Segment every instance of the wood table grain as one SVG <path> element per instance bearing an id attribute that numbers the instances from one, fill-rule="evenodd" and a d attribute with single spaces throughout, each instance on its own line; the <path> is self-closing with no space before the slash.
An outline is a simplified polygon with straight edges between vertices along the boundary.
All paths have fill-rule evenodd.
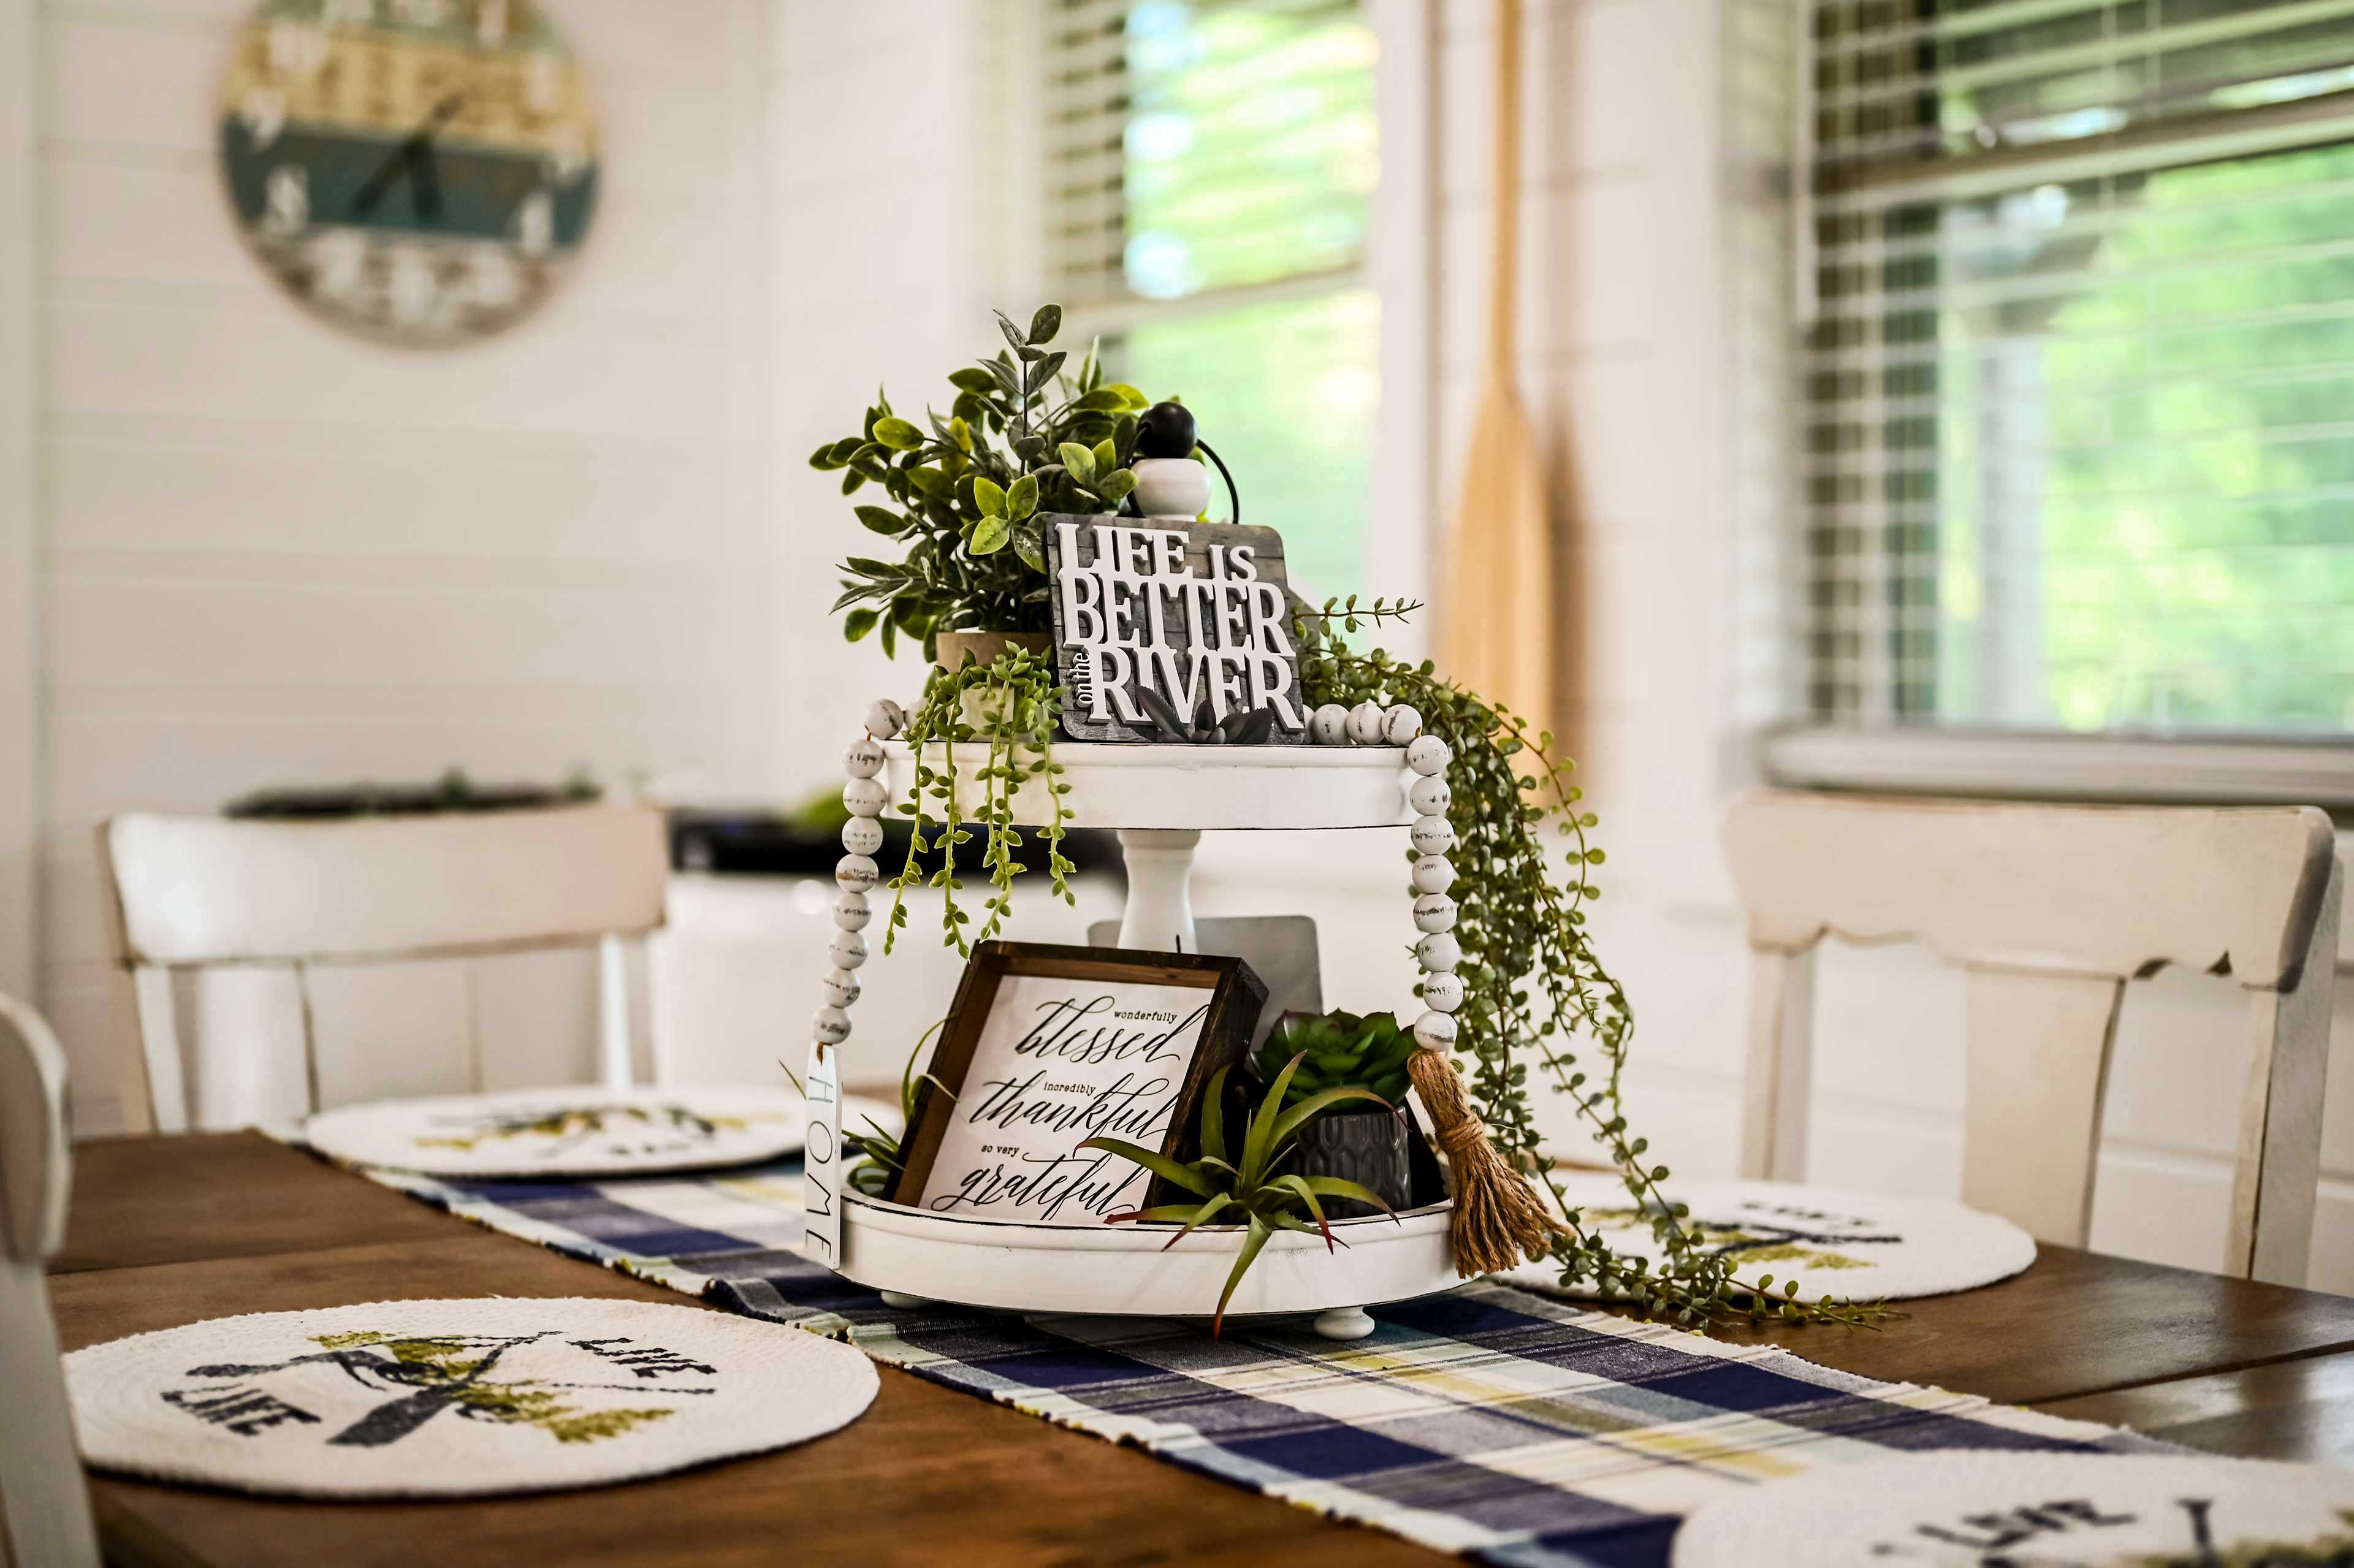
<path id="1" fill-rule="evenodd" d="M 1387 1535 L 1331 1521 L 884 1366 L 876 1405 L 851 1428 L 807 1446 L 609 1489 L 459 1503 L 302 1503 L 93 1476 L 93 1492 L 111 1561 L 125 1563 L 815 1563 L 1288 1564 L 1359 1568 L 1445 1559 Z M 2050 1247 L 2025 1276 L 1976 1291 L 1923 1300 L 1879 1332 L 1770 1326 L 1733 1337 L 1785 1344 L 1822 1365 L 1985 1394 L 2079 1418 L 2123 1424 L 2219 1453 L 2342 1458 L 2354 1453 L 2354 1299 L 2240 1282 Z M 67 1348 L 218 1316 L 448 1295 L 589 1296 L 682 1303 L 684 1297 L 462 1223 L 253 1134 L 101 1141 L 79 1148 L 67 1251 L 51 1285 Z"/>

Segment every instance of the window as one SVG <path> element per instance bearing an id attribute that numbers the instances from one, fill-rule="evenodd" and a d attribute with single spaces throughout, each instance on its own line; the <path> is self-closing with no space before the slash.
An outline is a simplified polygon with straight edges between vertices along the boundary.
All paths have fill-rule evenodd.
<path id="1" fill-rule="evenodd" d="M 1045 0 L 1048 91 L 1044 205 L 1049 295 L 1065 302 L 1073 327 L 1099 334 L 1116 374 L 1154 397 L 1181 396 L 1243 489 L 1243 520 L 1281 528 L 1292 580 L 1315 597 L 1365 588 L 1361 526 L 1377 399 L 1379 311 L 1363 264 L 1376 171 L 1373 34 L 1354 0 Z"/>
<path id="2" fill-rule="evenodd" d="M 2341 737 L 2354 729 L 2354 0 L 1844 0 L 1814 5 L 1802 119 L 1812 128 L 1816 313 L 1805 347 L 1803 402 L 1806 705 L 1819 719 L 2147 735 Z"/>

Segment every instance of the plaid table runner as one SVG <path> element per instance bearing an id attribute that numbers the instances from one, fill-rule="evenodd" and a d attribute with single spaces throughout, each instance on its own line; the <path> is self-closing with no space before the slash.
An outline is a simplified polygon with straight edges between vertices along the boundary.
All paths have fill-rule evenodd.
<path id="1" fill-rule="evenodd" d="M 1524 1568 L 1665 1568 L 1680 1518 L 1723 1492 L 1830 1465 L 1928 1448 L 2172 1452 L 2156 1440 L 1929 1388 L 1885 1383 L 1814 1365 L 1784 1350 L 1725 1345 L 1659 1326 L 1638 1324 L 1490 1282 L 1373 1311 L 1378 1331 L 1352 1344 L 1322 1340 L 1301 1319 L 1231 1323 L 1223 1340 L 1172 1319 L 995 1314 L 944 1306 L 894 1310 L 873 1291 L 802 1259 L 798 1161 L 724 1174 L 580 1182 L 451 1181 L 369 1171 L 371 1178 L 480 1224 L 768 1319 L 846 1339 L 876 1360 L 1253 1490 L 1487 1563 Z"/>

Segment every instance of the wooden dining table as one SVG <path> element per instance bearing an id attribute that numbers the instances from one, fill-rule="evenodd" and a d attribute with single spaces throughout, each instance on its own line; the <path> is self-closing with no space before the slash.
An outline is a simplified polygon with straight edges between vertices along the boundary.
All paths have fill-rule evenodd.
<path id="1" fill-rule="evenodd" d="M 837 1435 L 782 1452 L 601 1489 L 463 1501 L 324 1502 L 277 1500 L 92 1473 L 93 1501 L 109 1562 L 130 1564 L 855 1563 L 1260 1564 L 1363 1568 L 1444 1560 L 1428 1549 L 1244 1491 L 885 1366 L 869 1414 Z M 2354 1462 L 2354 1300 L 2045 1245 L 2026 1273 L 1991 1287 L 1915 1301 L 1879 1330 L 1778 1325 L 1726 1330 L 1723 1338 L 1781 1344 L 1817 1362 L 1875 1378 L 1935 1384 L 2073 1418 L 2111 1423 L 2217 1454 Z M 215 1317 L 441 1296 L 586 1296 L 682 1303 L 663 1288 L 477 1227 L 252 1132 L 92 1141 L 78 1146 L 69 1233 L 50 1283 L 67 1350 Z"/>

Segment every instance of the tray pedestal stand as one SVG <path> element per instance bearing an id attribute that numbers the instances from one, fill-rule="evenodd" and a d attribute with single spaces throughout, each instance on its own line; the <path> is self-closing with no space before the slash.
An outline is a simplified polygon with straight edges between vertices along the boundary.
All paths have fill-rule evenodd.
<path id="1" fill-rule="evenodd" d="M 951 1217 L 867 1199 L 846 1189 L 841 1171 L 834 1046 L 846 1038 L 868 950 L 863 931 L 890 893 L 871 857 L 882 836 L 875 819 L 913 790 L 915 760 L 909 747 L 868 736 L 850 748 L 845 803 L 851 807 L 826 1000 L 814 1019 L 807 1200 L 811 1255 L 902 1308 L 935 1300 L 1014 1311 L 1209 1318 L 1234 1260 L 1232 1231 L 1199 1230 L 1164 1252 L 1168 1230 Z M 1452 878 L 1442 843 L 1445 748 L 1426 740 L 1414 753 L 1396 746 L 1221 747 L 1061 742 L 1054 752 L 1066 769 L 1067 827 L 1118 830 L 1129 880 L 1118 940 L 1123 948 L 1197 951 L 1189 883 L 1202 832 L 1413 826 L 1419 851 L 1416 882 L 1427 895 Z M 1314 1314 L 1314 1330 L 1328 1340 L 1360 1340 L 1375 1327 L 1363 1307 L 1447 1290 L 1459 1283 L 1448 1245 L 1449 1202 L 1402 1213 L 1331 1223 L 1344 1247 L 1330 1253 L 1320 1238 L 1279 1232 L 1236 1288 L 1229 1316 Z M 1426 987 L 1458 998 L 1452 937 L 1425 937 Z M 960 799 L 979 800 L 985 747 L 973 743 L 953 747 Z M 1015 820 L 1030 826 L 1051 817 L 1051 798 L 1035 780 L 1014 798 Z M 1426 895 L 1415 906 L 1424 931 L 1444 933 L 1454 913 L 1434 925 Z M 935 742 L 925 750 L 930 767 L 943 768 L 951 748 Z"/>

